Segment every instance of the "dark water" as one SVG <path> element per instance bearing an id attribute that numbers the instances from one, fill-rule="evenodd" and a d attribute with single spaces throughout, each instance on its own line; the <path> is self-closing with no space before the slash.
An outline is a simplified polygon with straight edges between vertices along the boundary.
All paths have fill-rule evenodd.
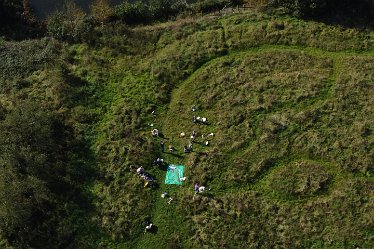
<path id="1" fill-rule="evenodd" d="M 36 16 L 43 19 L 47 17 L 47 16 L 55 11 L 61 7 L 65 1 L 66 0 L 29 0 L 34 12 Z M 75 0 L 76 3 L 85 10 L 88 10 L 90 5 L 95 0 Z M 113 5 L 118 4 L 124 1 L 125 0 L 109 0 Z"/>

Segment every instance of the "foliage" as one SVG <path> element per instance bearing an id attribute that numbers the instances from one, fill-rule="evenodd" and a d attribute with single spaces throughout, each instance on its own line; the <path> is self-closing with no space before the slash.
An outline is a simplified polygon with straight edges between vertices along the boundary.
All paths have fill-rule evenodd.
<path id="1" fill-rule="evenodd" d="M 136 1 L 132 3 L 126 1 L 121 4 L 116 6 L 115 7 L 114 12 L 116 17 L 124 22 L 129 24 L 142 23 L 146 23 L 150 21 L 151 16 L 147 5 L 139 1 Z"/>
<path id="2" fill-rule="evenodd" d="M 169 18 L 174 17 L 179 14 L 185 11 L 187 7 L 182 1 L 158 0 L 151 0 L 146 3 L 140 1 L 130 2 L 132 3 L 126 1 L 119 5 L 115 6 L 115 16 L 119 19 L 129 24 L 146 23 L 157 21 L 167 20 Z"/>
<path id="3" fill-rule="evenodd" d="M 373 25 L 372 21 L 367 19 L 374 15 L 374 2 L 370 0 L 358 0 L 360 1 L 352 0 L 335 0 L 331 1 L 323 0 L 307 0 L 303 1 L 297 0 L 269 0 L 269 4 L 273 6 L 279 6 L 284 8 L 292 12 L 297 16 L 304 17 L 321 17 L 326 16 L 333 20 L 333 19 L 338 18 L 342 20 L 346 19 L 351 20 L 354 24 L 355 20 L 361 20 L 365 24 Z"/>
<path id="4" fill-rule="evenodd" d="M 58 44 L 50 39 L 46 38 L 36 40 L 25 40 L 17 43 L 11 42 L 3 42 L 0 46 L 1 46 L 0 55 L 0 59 L 2 62 L 0 66 L 1 73 L 0 78 L 4 83 L 0 86 L 0 90 L 4 90 L 7 86 L 6 82 L 10 81 L 15 78 L 21 79 L 44 64 L 45 65 L 54 60 L 56 55 L 58 51 Z"/>
<path id="5" fill-rule="evenodd" d="M 273 0 L 269 1 L 271 5 L 277 6 L 281 6 L 289 10 L 293 11 L 296 15 L 301 16 L 311 16 L 321 14 L 325 11 L 326 11 L 327 5 L 327 1 L 323 0 L 310 0 L 304 1 L 284 0 Z"/>
<path id="6" fill-rule="evenodd" d="M 60 149 L 57 143 L 58 137 L 55 130 L 57 125 L 51 116 L 42 110 L 37 105 L 30 103 L 24 103 L 8 114 L 5 119 L 0 125 L 1 134 L 0 139 L 0 143 L 2 148 L 0 158 L 2 169 L 0 177 L 1 191 L 0 196 L 1 200 L 0 213 L 0 229 L 2 236 L 6 238 L 13 244 L 23 247 L 40 247 L 48 241 L 53 244 L 51 234 L 54 229 L 42 230 L 43 226 L 49 226 L 55 207 L 56 198 L 55 194 L 62 194 L 67 190 L 64 178 L 66 177 L 66 166 L 63 162 L 64 160 L 60 155 Z"/>
<path id="7" fill-rule="evenodd" d="M 115 14 L 116 18 L 121 20 L 129 24 L 148 23 L 158 21 L 163 21 L 177 16 L 186 13 L 195 14 L 204 13 L 208 13 L 221 10 L 225 7 L 230 7 L 240 5 L 243 1 L 217 0 L 211 0 L 197 1 L 193 3 L 189 4 L 182 0 L 175 1 L 167 0 L 151 0 L 146 3 L 140 1 L 130 2 L 126 1 L 119 5 L 115 6 Z"/>
<path id="8" fill-rule="evenodd" d="M 185 10 L 186 5 L 185 5 L 178 1 L 166 0 L 150 0 L 148 3 L 150 13 L 153 20 L 167 20 L 167 18 L 175 16 Z"/>
<path id="9" fill-rule="evenodd" d="M 231 1 L 227 0 L 203 0 L 205 1 L 200 1 L 194 5 L 195 11 L 203 13 L 207 13 L 211 12 L 218 11 L 230 5 Z"/>
<path id="10" fill-rule="evenodd" d="M 57 11 L 48 17 L 47 24 L 47 30 L 50 36 L 55 38 L 74 42 L 83 41 L 90 41 L 93 35 L 94 31 L 94 26 L 92 18 L 88 16 L 76 5 L 74 1 L 70 0 L 66 1 L 61 11 Z"/>
<path id="11" fill-rule="evenodd" d="M 93 18 L 97 21 L 102 24 L 107 21 L 112 17 L 113 13 L 113 11 L 108 1 L 109 0 L 95 0 L 91 6 L 90 7 L 91 14 Z"/>

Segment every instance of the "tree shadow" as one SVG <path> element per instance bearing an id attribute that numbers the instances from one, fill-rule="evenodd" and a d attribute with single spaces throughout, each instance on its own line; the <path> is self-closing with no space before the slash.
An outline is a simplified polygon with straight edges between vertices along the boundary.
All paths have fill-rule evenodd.
<path id="1" fill-rule="evenodd" d="M 309 21 L 314 21 L 321 22 L 325 24 L 335 26 L 339 26 L 345 28 L 349 28 L 356 29 L 364 31 L 364 30 L 373 31 L 374 29 L 374 22 L 369 22 L 370 18 L 366 18 L 350 16 L 344 14 L 344 12 L 339 13 L 341 14 L 336 14 L 336 16 L 327 16 L 315 17 L 303 18 L 304 20 Z"/>
<path id="2" fill-rule="evenodd" d="M 352 28 L 362 30 L 374 30 L 374 2 L 367 1 L 363 0 L 341 0 L 339 1 L 327 1 L 326 5 L 317 13 L 312 13 L 308 16 L 306 16 L 302 19 L 315 21 L 322 22 L 329 25 L 340 26 L 346 28 Z"/>

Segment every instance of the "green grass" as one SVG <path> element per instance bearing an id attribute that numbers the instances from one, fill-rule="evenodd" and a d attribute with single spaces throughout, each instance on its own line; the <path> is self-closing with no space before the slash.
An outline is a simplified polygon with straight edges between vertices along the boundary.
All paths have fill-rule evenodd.
<path id="1" fill-rule="evenodd" d="M 24 88 L 4 89 L 0 103 L 10 109 L 14 98 L 36 98 L 64 117 L 76 135 L 85 141 L 93 157 L 80 159 L 96 168 L 97 177 L 86 184 L 87 195 L 91 196 L 94 207 L 77 222 L 77 227 L 87 230 L 76 234 L 76 245 L 81 248 L 99 244 L 108 248 L 349 248 L 357 246 L 367 249 L 374 246 L 373 126 L 374 32 L 365 32 L 250 11 L 245 13 L 218 17 L 211 16 L 133 28 L 123 35 L 107 32 L 96 47 L 81 44 L 63 47 L 58 67 L 38 67 L 39 71 L 20 77 L 25 80 Z M 187 179 L 183 186 L 171 186 L 163 184 L 166 171 L 150 165 L 159 155 L 168 162 L 185 165 Z M 197 142 L 204 142 L 200 134 L 215 133 L 207 147 L 195 142 L 193 153 L 184 154 L 182 148 L 189 140 L 178 136 L 183 131 L 189 136 L 193 129 L 199 133 Z M 158 180 L 159 188 L 155 190 L 145 189 L 141 180 L 130 168 L 143 166 Z M 165 134 L 166 148 L 170 143 L 178 149 L 174 154 L 160 153 L 159 138 L 150 137 L 151 123 Z M 196 115 L 207 117 L 210 125 L 193 125 L 191 105 L 198 107 Z M 143 233 L 143 220 L 149 216 L 157 229 L 157 234 Z M 193 186 L 196 181 L 212 189 L 194 199 Z M 169 193 L 174 200 L 170 205 L 160 197 L 163 192 Z M 151 115 L 151 110 L 156 110 L 157 117 Z"/>

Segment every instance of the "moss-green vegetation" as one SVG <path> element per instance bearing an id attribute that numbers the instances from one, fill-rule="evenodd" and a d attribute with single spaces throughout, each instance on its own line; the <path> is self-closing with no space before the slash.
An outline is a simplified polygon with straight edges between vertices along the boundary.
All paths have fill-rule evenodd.
<path id="1" fill-rule="evenodd" d="M 22 52 L 14 53 L 6 42 L 0 52 L 0 58 L 14 57 L 17 63 L 2 64 L 7 84 L 1 84 L 0 119 L 5 119 L 18 109 L 21 100 L 36 102 L 59 120 L 71 137 L 61 149 L 69 159 L 64 162 L 69 168 L 85 170 L 72 174 L 78 189 L 66 191 L 71 196 L 81 196 L 73 201 L 56 200 L 57 211 L 50 216 L 65 218 L 54 232 L 60 236 L 57 242 L 44 247 L 95 248 L 99 245 L 109 248 L 351 248 L 357 246 L 368 249 L 374 246 L 373 126 L 374 33 L 302 21 L 292 18 L 271 16 L 253 11 L 218 17 L 208 16 L 197 19 L 186 19 L 149 26 L 129 28 L 109 26 L 99 29 L 100 35 L 93 44 L 57 45 L 45 57 L 36 52 L 24 63 L 33 63 L 32 70 L 23 70 L 18 76 L 13 68 L 23 68 Z M 163 185 L 165 169 L 151 165 L 156 157 L 163 157 L 167 162 L 185 164 L 187 178 L 182 187 Z M 143 188 L 143 182 L 132 169 L 142 166 L 158 181 L 159 189 Z M 161 139 L 152 137 L 150 132 L 154 127 L 162 131 L 166 145 L 172 144 L 178 150 L 173 153 L 162 153 L 159 144 Z M 188 138 L 194 129 L 198 135 L 191 154 L 182 153 L 189 140 L 178 135 L 184 131 Z M 143 221 L 148 217 L 157 228 L 155 233 L 144 233 Z M 211 189 L 194 197 L 193 185 L 197 182 Z M 4 245 L 14 244 L 11 235 L 0 230 Z M 192 122 L 193 115 L 207 118 L 208 125 L 199 125 Z M 160 195 L 166 191 L 173 199 L 170 205 Z M 12 46 L 32 46 L 28 43 L 12 43 Z M 190 109 L 194 104 L 198 108 L 194 114 Z M 0 213 L 1 222 L 6 213 Z"/>
<path id="2" fill-rule="evenodd" d="M 280 195 L 287 196 L 294 196 L 299 197 L 311 196 L 317 194 L 323 190 L 327 188 L 327 185 L 331 177 L 320 165 L 302 162 L 298 162 L 293 165 L 288 165 L 284 168 L 283 168 L 272 174 L 269 180 L 269 187 L 273 190 Z"/>

